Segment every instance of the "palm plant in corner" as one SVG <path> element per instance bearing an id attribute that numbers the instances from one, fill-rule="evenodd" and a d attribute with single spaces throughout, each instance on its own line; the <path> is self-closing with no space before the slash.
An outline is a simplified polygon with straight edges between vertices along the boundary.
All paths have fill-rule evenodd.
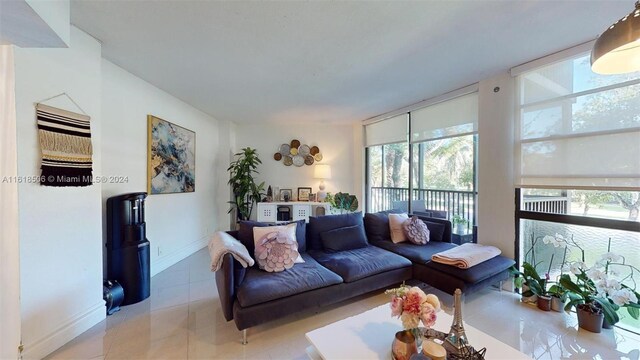
<path id="1" fill-rule="evenodd" d="M 230 165 L 227 170 L 231 174 L 228 183 L 231 187 L 233 196 L 233 200 L 228 202 L 231 206 L 228 212 L 236 211 L 236 220 L 249 220 L 255 204 L 260 201 L 263 194 L 264 186 L 264 182 L 257 185 L 253 176 L 258 173 L 257 166 L 262 163 L 257 154 L 257 150 L 248 147 L 241 150 L 242 152 L 234 154 L 236 158 Z"/>

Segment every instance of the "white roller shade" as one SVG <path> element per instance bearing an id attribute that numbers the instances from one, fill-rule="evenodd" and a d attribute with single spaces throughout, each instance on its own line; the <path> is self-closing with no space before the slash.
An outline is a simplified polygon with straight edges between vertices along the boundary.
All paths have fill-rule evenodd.
<path id="1" fill-rule="evenodd" d="M 584 136 L 544 141 L 525 142 L 521 145 L 521 178 L 522 184 L 532 186 L 571 188 L 593 187 L 598 188 L 640 187 L 640 131 L 635 131 L 602 135 Z"/>
<path id="2" fill-rule="evenodd" d="M 523 73 L 518 76 L 519 92 L 519 108 L 516 126 L 516 187 L 539 187 L 573 189 L 578 188 L 640 190 L 640 73 L 611 76 L 603 76 L 591 72 L 588 53 L 580 55 Z"/>
<path id="3" fill-rule="evenodd" d="M 477 131 L 478 107 L 478 97 L 477 93 L 472 93 L 417 110 L 411 112 L 411 142 L 422 142 L 428 140 L 472 133 Z"/>
<path id="4" fill-rule="evenodd" d="M 365 126 L 365 146 L 369 147 L 370 146 L 380 145 L 403 142 L 407 142 L 408 130 L 408 114 L 402 114 L 397 116 L 370 124 Z"/>

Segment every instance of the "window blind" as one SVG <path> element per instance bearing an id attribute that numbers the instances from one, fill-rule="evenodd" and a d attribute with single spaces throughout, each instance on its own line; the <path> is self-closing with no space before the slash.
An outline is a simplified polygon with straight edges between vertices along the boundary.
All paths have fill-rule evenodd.
<path id="1" fill-rule="evenodd" d="M 420 109 L 411 112 L 411 142 L 422 142 L 430 140 L 473 133 L 477 131 L 478 113 L 478 97 L 477 93 L 472 93 L 445 101 Z"/>
<path id="2" fill-rule="evenodd" d="M 408 115 L 407 113 L 395 116 L 388 119 L 382 120 L 365 126 L 365 147 L 380 145 L 403 142 L 407 142 L 408 132 Z"/>
<path id="3" fill-rule="evenodd" d="M 588 54 L 583 53 L 520 74 L 517 78 L 518 84 L 518 108 L 516 116 L 516 187 L 579 188 L 640 190 L 640 73 L 602 76 L 591 72 Z"/>

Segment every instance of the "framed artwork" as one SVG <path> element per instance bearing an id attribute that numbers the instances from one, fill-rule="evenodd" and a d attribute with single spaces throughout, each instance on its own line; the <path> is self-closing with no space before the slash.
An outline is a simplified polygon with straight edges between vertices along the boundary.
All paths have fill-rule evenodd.
<path id="1" fill-rule="evenodd" d="M 298 198 L 297 196 L 298 201 L 309 201 L 310 195 L 312 191 L 312 188 L 310 187 L 299 187 L 298 190 Z"/>
<path id="2" fill-rule="evenodd" d="M 148 176 L 147 190 L 150 195 L 159 194 L 195 192 L 195 157 L 196 143 L 195 132 L 154 116 L 148 114 L 148 147 L 147 168 Z"/>
<path id="3" fill-rule="evenodd" d="M 292 200 L 292 189 L 281 189 L 280 192 L 280 200 L 283 201 L 287 201 L 287 202 Z"/>
<path id="4" fill-rule="evenodd" d="M 317 200 L 317 194 L 313 193 L 312 192 L 309 196 L 309 201 L 312 202 L 316 202 Z"/>

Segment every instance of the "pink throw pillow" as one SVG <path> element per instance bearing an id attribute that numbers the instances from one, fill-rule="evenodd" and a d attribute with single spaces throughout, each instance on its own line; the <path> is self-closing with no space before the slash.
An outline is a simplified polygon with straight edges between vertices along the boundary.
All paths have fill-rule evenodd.
<path id="1" fill-rule="evenodd" d="M 420 245 L 424 245 L 428 243 L 430 239 L 430 232 L 426 224 L 416 216 L 413 216 L 412 218 L 406 221 L 403 225 L 404 230 L 405 234 L 409 241 L 415 244 Z"/>
<path id="2" fill-rule="evenodd" d="M 260 227 L 254 227 L 253 232 L 255 244 L 255 259 L 258 264 L 259 268 L 269 272 L 279 272 L 291 268 L 299 257 L 304 262 L 298 252 L 298 244 L 296 240 L 295 233 L 297 224 L 293 223 L 286 226 Z"/>

